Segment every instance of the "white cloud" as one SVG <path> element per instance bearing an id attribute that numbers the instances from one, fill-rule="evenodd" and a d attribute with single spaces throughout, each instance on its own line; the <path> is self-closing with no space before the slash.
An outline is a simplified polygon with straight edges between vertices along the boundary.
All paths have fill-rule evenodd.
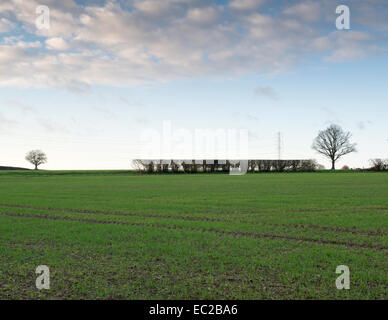
<path id="1" fill-rule="evenodd" d="M 270 2 L 254 0 L 234 0 L 225 5 L 203 0 L 190 1 L 186 0 L 131 1 L 120 3 L 110 0 L 99 6 L 92 4 L 81 6 L 72 1 L 48 0 L 51 29 L 38 31 L 35 27 L 35 11 L 38 1 L 4 0 L 0 6 L 0 11 L 8 20 L 11 15 L 15 21 L 14 28 L 21 24 L 22 36 L 5 36 L 0 44 L 0 86 L 63 87 L 76 92 L 86 92 L 91 85 L 127 86 L 140 83 L 207 76 L 230 76 L 242 74 L 274 73 L 282 71 L 299 62 L 311 52 L 323 55 L 330 61 L 335 61 L 363 57 L 377 49 L 373 41 L 366 32 L 345 32 L 338 34 L 331 29 L 327 30 L 310 27 L 307 22 L 315 21 L 320 14 L 316 3 L 309 1 L 283 5 L 277 14 L 268 14 L 264 9 L 266 5 L 273 6 Z M 126 10 L 128 2 L 131 10 Z M 260 8 L 260 13 L 254 9 Z"/>
<path id="2" fill-rule="evenodd" d="M 265 0 L 233 0 L 229 3 L 229 7 L 233 9 L 244 10 L 252 10 L 256 9 L 265 2 L 263 1 Z"/>
<path id="3" fill-rule="evenodd" d="M 329 53 L 325 56 L 325 60 L 331 62 L 335 62 L 350 61 L 367 57 L 368 55 L 377 53 L 379 49 L 373 42 L 373 38 L 368 34 L 364 32 L 350 30 L 346 32 L 338 31 L 333 32 L 326 36 L 315 39 L 312 43 L 312 48 L 319 51 L 326 51 Z"/>
<path id="4" fill-rule="evenodd" d="M 284 10 L 284 14 L 290 16 L 297 18 L 300 20 L 308 22 L 316 22 L 319 18 L 322 12 L 321 11 L 321 7 L 319 2 L 305 1 L 307 2 L 304 2 L 298 3 L 292 6 L 287 8 Z"/>
<path id="5" fill-rule="evenodd" d="M 48 49 L 59 50 L 67 50 L 69 47 L 66 41 L 63 39 L 59 37 L 53 37 L 55 38 L 50 38 L 45 41 Z"/>
<path id="6" fill-rule="evenodd" d="M 273 100 L 279 100 L 278 95 L 274 89 L 272 87 L 268 86 L 259 86 L 255 88 L 255 93 L 258 95 L 266 97 Z"/>
<path id="7" fill-rule="evenodd" d="M 171 6 L 171 2 L 167 1 L 143 0 L 138 0 L 134 2 L 134 7 L 143 13 L 154 16 L 157 16 L 165 14 L 170 8 Z"/>
<path id="8" fill-rule="evenodd" d="M 9 31 L 14 27 L 14 23 L 5 18 L 0 18 L 0 33 L 4 33 Z"/>
<path id="9" fill-rule="evenodd" d="M 189 10 L 187 14 L 187 16 L 188 20 L 202 25 L 206 25 L 210 24 L 215 23 L 217 19 L 219 16 L 219 14 L 215 8 L 210 7 L 206 7 L 204 8 L 194 8 Z"/>

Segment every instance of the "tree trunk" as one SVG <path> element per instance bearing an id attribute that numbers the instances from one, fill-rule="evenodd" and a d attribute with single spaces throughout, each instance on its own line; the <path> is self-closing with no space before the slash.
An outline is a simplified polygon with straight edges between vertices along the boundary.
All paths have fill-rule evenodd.
<path id="1" fill-rule="evenodd" d="M 332 160 L 332 166 L 331 170 L 335 170 L 335 160 Z"/>
<path id="2" fill-rule="evenodd" d="M 35 166 L 35 170 L 38 170 L 38 167 L 36 163 Z"/>

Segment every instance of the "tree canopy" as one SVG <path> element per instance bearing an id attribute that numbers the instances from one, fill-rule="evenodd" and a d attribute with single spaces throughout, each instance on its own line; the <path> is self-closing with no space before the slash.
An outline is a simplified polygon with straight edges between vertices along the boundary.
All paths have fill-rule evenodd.
<path id="1" fill-rule="evenodd" d="M 314 150 L 330 159 L 332 163 L 332 170 L 335 170 L 335 164 L 338 159 L 345 155 L 356 151 L 356 144 L 349 141 L 352 135 L 350 132 L 346 132 L 338 125 L 333 124 L 324 130 L 320 131 L 318 135 L 314 140 L 312 147 Z"/>
<path id="2" fill-rule="evenodd" d="M 40 150 L 33 150 L 28 152 L 25 158 L 28 162 L 32 163 L 35 167 L 35 170 L 37 170 L 39 165 L 43 164 L 47 162 L 47 157 L 45 153 Z"/>

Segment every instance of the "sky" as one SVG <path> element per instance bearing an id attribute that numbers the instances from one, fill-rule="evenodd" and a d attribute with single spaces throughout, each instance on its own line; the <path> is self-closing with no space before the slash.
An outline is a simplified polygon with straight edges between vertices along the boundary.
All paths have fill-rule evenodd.
<path id="1" fill-rule="evenodd" d="M 164 125 L 169 124 L 175 133 L 182 129 L 195 135 L 196 130 L 247 130 L 249 139 L 248 157 L 258 159 L 278 159 L 280 132 L 280 157 L 286 159 L 314 159 L 329 168 L 329 161 L 311 149 L 311 145 L 318 132 L 333 123 L 352 133 L 352 141 L 356 143 L 358 152 L 344 157 L 337 166 L 368 167 L 370 158 L 388 158 L 387 110 L 388 106 L 388 2 L 383 0 L 321 1 L 217 0 L 154 0 L 110 1 L 2 0 L 0 4 L 0 166 L 33 167 L 23 158 L 30 149 L 41 149 L 47 154 L 48 162 L 41 169 L 128 169 L 133 158 L 147 158 L 146 149 L 160 150 L 163 146 L 149 143 L 144 137 L 151 132 L 163 133 Z M 346 5 L 350 12 L 350 29 L 339 30 L 336 25 L 338 5 Z M 49 27 L 42 27 L 42 11 L 36 9 L 42 4 L 49 8 Z M 186 140 L 178 146 L 163 152 L 173 158 L 180 158 L 179 148 L 190 143 Z M 205 152 L 201 157 L 213 157 Z"/>

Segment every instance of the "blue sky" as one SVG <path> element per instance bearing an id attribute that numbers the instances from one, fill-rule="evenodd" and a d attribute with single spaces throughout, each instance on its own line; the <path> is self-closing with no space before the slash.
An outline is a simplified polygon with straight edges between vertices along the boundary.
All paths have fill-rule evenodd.
<path id="1" fill-rule="evenodd" d="M 282 132 L 282 158 L 314 158 L 328 167 L 329 163 L 311 149 L 312 141 L 319 131 L 333 122 L 354 133 L 352 140 L 358 144 L 358 152 L 344 157 L 338 166 L 367 167 L 371 158 L 387 158 L 388 145 L 386 128 L 387 98 L 387 61 L 388 9 L 384 1 L 270 1 L 260 0 L 214 1 L 187 0 L 66 2 L 56 1 L 29 1 L 28 5 L 6 0 L 0 7 L 0 165 L 29 166 L 23 158 L 30 149 L 43 149 L 50 160 L 43 168 L 52 169 L 124 169 L 129 167 L 131 159 L 139 155 L 142 145 L 140 138 L 143 131 L 149 129 L 162 130 L 163 121 L 170 121 L 174 129 L 246 129 L 250 131 L 249 154 L 252 158 L 278 158 L 277 133 Z M 335 8 L 337 4 L 348 4 L 351 14 L 351 30 L 337 30 Z M 50 29 L 38 30 L 35 25 L 37 4 L 46 4 L 50 9 Z"/>

